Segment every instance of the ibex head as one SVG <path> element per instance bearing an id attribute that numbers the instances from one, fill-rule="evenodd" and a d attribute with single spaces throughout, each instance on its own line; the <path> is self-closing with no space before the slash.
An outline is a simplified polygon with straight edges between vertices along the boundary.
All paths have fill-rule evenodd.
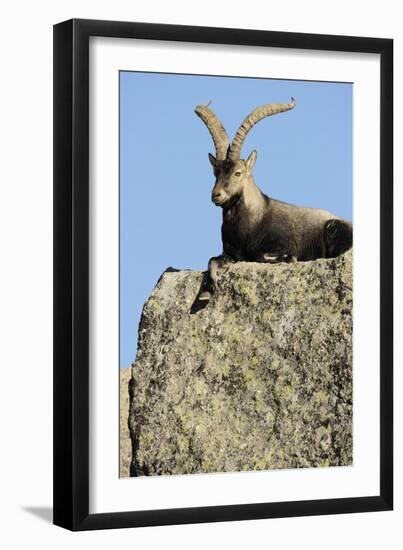
<path id="1" fill-rule="evenodd" d="M 233 161 L 229 159 L 221 161 L 217 160 L 213 155 L 209 153 L 209 159 L 212 165 L 216 179 L 212 192 L 212 200 L 215 205 L 225 207 L 229 205 L 240 196 L 251 175 L 251 171 L 256 159 L 257 154 L 254 150 L 246 161 L 241 159 Z"/>
<path id="2" fill-rule="evenodd" d="M 246 117 L 237 131 L 231 144 L 224 128 L 215 113 L 209 108 L 209 104 L 204 106 L 200 105 L 196 107 L 195 112 L 205 123 L 213 139 L 216 151 L 215 157 L 209 152 L 209 160 L 212 165 L 216 179 L 212 194 L 212 200 L 216 205 L 224 208 L 230 205 L 241 196 L 243 190 L 250 180 L 252 172 L 257 156 L 256 151 L 252 151 L 247 160 L 240 159 L 242 147 L 248 132 L 254 125 L 265 117 L 287 111 L 295 107 L 295 102 L 292 97 L 292 102 L 287 104 L 267 104 L 257 108 Z"/>

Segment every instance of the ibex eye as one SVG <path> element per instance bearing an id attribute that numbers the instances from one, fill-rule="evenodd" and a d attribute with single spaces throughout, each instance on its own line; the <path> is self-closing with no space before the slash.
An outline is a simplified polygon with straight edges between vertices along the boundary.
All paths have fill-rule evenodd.
<path id="1" fill-rule="evenodd" d="M 241 174 L 241 172 L 239 171 L 235 173 L 235 176 L 239 177 Z"/>

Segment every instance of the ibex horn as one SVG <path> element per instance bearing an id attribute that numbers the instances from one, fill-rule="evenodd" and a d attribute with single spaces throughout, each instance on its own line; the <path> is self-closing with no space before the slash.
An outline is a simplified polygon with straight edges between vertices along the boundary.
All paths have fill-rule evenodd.
<path id="1" fill-rule="evenodd" d="M 273 115 L 293 109 L 296 104 L 294 98 L 291 98 L 291 103 L 281 104 L 268 104 L 258 107 L 251 112 L 244 120 L 237 131 L 228 152 L 228 158 L 233 161 L 240 159 L 241 150 L 246 137 L 252 127 L 261 120 L 269 116 Z"/>
<path id="2" fill-rule="evenodd" d="M 195 112 L 206 125 L 212 137 L 215 147 L 217 160 L 224 160 L 227 156 L 229 145 L 229 139 L 226 131 L 218 118 L 213 111 L 209 108 L 211 101 L 206 105 L 199 105 L 195 108 Z"/>

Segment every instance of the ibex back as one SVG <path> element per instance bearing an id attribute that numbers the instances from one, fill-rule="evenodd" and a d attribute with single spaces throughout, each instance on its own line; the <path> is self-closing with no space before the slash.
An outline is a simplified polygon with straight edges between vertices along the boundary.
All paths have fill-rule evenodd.
<path id="1" fill-rule="evenodd" d="M 224 128 L 218 118 L 208 106 L 197 106 L 195 112 L 205 123 L 213 139 L 216 151 L 216 157 L 209 153 L 209 159 L 213 167 L 216 180 L 212 192 L 212 202 L 223 209 L 222 237 L 223 247 L 222 255 L 212 258 L 209 263 L 208 277 L 197 299 L 208 301 L 216 288 L 217 270 L 224 261 L 247 261 L 271 263 L 305 261 L 338 256 L 352 247 L 352 224 L 327 211 L 315 208 L 301 207 L 285 203 L 267 196 L 258 188 L 253 179 L 252 170 L 258 154 L 254 150 L 245 161 L 240 158 L 242 146 L 249 130 L 258 122 L 266 117 L 293 109 L 295 105 L 293 98 L 290 104 L 269 104 L 256 108 L 241 124 L 231 144 Z"/>

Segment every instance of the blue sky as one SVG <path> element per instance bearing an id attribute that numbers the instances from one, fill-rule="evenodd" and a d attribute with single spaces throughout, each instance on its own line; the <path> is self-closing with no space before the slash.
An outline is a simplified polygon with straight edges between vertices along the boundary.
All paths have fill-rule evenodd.
<path id="1" fill-rule="evenodd" d="M 180 269 L 206 269 L 209 258 L 221 252 L 220 226 L 221 210 L 213 205 L 210 199 L 214 178 L 207 154 L 216 152 L 208 130 L 194 112 L 195 105 L 212 100 L 211 107 L 219 117 L 231 138 L 246 115 L 257 106 L 266 103 L 288 102 L 293 95 L 298 103 L 294 110 L 265 119 L 253 128 L 245 141 L 242 157 L 246 158 L 254 148 L 259 152 L 253 173 L 256 183 L 268 196 L 296 204 L 323 208 L 352 221 L 352 84 L 334 83 L 128 72 L 120 72 L 120 367 L 129 367 L 135 358 L 137 346 L 137 330 L 142 308 L 162 272 L 170 266 Z"/>

